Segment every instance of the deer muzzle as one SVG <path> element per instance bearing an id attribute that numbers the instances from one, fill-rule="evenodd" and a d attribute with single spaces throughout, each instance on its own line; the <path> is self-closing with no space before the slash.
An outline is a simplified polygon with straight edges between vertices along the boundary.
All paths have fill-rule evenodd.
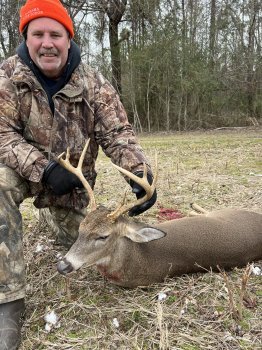
<path id="1" fill-rule="evenodd" d="M 65 258 L 61 260 L 57 263 L 57 269 L 60 274 L 65 275 L 73 271 L 74 269 L 71 263 L 66 260 L 66 258 Z"/>

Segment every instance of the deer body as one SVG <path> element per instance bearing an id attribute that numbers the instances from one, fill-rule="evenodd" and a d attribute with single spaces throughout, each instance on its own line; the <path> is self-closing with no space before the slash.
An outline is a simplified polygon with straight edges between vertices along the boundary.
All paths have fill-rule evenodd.
<path id="1" fill-rule="evenodd" d="M 183 274 L 214 269 L 218 267 L 226 269 L 243 266 L 250 262 L 262 259 L 262 214 L 242 210 L 224 209 L 208 213 L 195 205 L 195 209 L 206 214 L 169 221 L 152 226 L 129 219 L 124 214 L 135 204 L 127 205 L 123 203 L 114 212 L 102 207 L 97 207 L 92 189 L 82 174 L 81 167 L 88 146 L 88 142 L 75 169 L 69 162 L 69 151 L 67 151 L 66 159 L 62 159 L 63 153 L 59 158 L 60 163 L 80 178 L 89 195 L 91 211 L 87 215 L 80 225 L 78 238 L 63 259 L 57 263 L 59 273 L 66 274 L 78 269 L 84 264 L 88 266 L 96 265 L 99 271 L 113 283 L 126 287 L 145 286 L 154 283 L 163 281 L 166 277 L 178 276 Z M 135 205 L 140 205 L 149 199 L 155 191 L 156 175 L 151 186 L 147 181 L 146 166 L 144 166 L 144 177 L 140 178 L 116 165 L 116 168 L 142 187 L 145 191 L 145 196 L 137 200 Z"/>
<path id="2" fill-rule="evenodd" d="M 203 215 L 173 220 L 158 224 L 151 227 L 143 223 L 131 220 L 123 216 L 119 217 L 113 224 L 107 216 L 108 210 L 100 208 L 88 214 L 81 224 L 78 238 L 58 267 L 59 271 L 63 273 L 70 272 L 79 268 L 84 264 L 91 265 L 96 265 L 101 274 L 111 282 L 118 285 L 132 288 L 138 286 L 143 286 L 162 281 L 167 277 L 178 276 L 184 274 L 212 269 L 217 270 L 217 266 L 226 269 L 243 266 L 248 263 L 262 258 L 262 214 L 242 210 L 226 209 L 216 211 Z"/>

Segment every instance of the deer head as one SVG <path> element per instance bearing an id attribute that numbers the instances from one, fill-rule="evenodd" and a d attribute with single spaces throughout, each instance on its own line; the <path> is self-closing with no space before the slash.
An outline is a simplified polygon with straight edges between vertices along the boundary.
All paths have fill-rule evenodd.
<path id="1" fill-rule="evenodd" d="M 123 215 L 135 206 L 140 205 L 151 198 L 155 190 L 157 176 L 155 176 L 152 184 L 150 185 L 147 180 L 147 168 L 144 163 L 144 176 L 141 178 L 126 170 L 114 164 L 112 165 L 126 176 L 139 184 L 144 189 L 146 194 L 143 198 L 139 199 L 132 203 L 125 204 L 125 195 L 119 206 L 113 212 L 101 206 L 97 207 L 93 191 L 87 181 L 84 177 L 81 168 L 82 168 L 83 160 L 89 144 L 88 140 L 79 160 L 78 166 L 75 168 L 70 163 L 70 155 L 68 149 L 65 158 L 63 152 L 58 158 L 60 164 L 73 173 L 81 180 L 90 198 L 90 209 L 85 218 L 81 223 L 79 229 L 79 235 L 77 240 L 63 259 L 58 262 L 58 271 L 63 274 L 79 269 L 84 263 L 90 266 L 94 264 L 101 264 L 108 260 L 113 253 L 116 242 L 120 237 L 129 239 L 140 243 L 162 238 L 165 234 L 158 230 L 152 228 L 146 227 L 142 224 L 128 218 Z"/>

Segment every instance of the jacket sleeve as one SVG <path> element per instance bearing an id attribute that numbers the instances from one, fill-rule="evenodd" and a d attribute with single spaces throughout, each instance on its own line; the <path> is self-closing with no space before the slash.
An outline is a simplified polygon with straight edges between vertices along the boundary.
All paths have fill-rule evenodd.
<path id="1" fill-rule="evenodd" d="M 14 170 L 20 175 L 30 181 L 35 182 L 40 182 L 44 168 L 48 162 L 44 155 L 36 148 L 27 142 L 23 137 L 23 124 L 21 118 L 21 112 L 19 108 L 19 100 L 17 97 L 16 90 L 10 79 L 6 76 L 4 71 L 0 69 L 0 162 L 8 166 Z"/>
<path id="2" fill-rule="evenodd" d="M 98 82 L 95 91 L 94 102 L 95 125 L 95 136 L 98 143 L 102 148 L 106 155 L 111 158 L 112 162 L 132 172 L 143 170 L 143 162 L 147 165 L 149 172 L 151 172 L 150 166 L 142 148 L 139 144 L 132 128 L 128 120 L 126 112 L 117 93 L 110 83 L 102 76 L 98 72 L 97 77 Z"/>

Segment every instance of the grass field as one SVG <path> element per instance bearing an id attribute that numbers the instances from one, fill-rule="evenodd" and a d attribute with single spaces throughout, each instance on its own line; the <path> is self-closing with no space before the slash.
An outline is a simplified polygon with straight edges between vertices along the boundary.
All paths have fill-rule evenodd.
<path id="1" fill-rule="evenodd" d="M 230 349 L 257 350 L 262 348 L 262 276 L 255 276 L 248 268 L 236 269 L 227 274 L 210 272 L 203 274 L 194 274 L 171 279 L 149 287 L 130 290 L 117 287 L 104 280 L 94 268 L 84 268 L 71 276 L 69 281 L 56 273 L 57 253 L 64 253 L 63 248 L 53 245 L 53 238 L 43 226 L 39 226 L 36 211 L 29 200 L 23 204 L 25 254 L 27 273 L 27 307 L 21 349 L 76 349 L 109 350 L 113 349 L 132 350 L 175 350 Z M 262 129 L 240 129 L 203 132 L 139 135 L 140 142 L 153 165 L 157 152 L 159 173 L 158 180 L 158 200 L 156 205 L 141 216 L 141 220 L 153 223 L 159 220 L 161 208 L 169 208 L 187 215 L 190 210 L 190 203 L 195 202 L 208 210 L 229 207 L 239 207 L 262 212 Z M 97 201 L 113 209 L 124 191 L 128 186 L 103 154 L 100 154 L 97 164 L 98 178 L 95 192 Z M 59 318 L 59 323 L 48 332 L 46 332 L 44 316 L 53 310 Z M 44 247 L 39 253 L 36 248 L 40 245 Z M 262 261 L 255 263 L 261 269 Z"/>

